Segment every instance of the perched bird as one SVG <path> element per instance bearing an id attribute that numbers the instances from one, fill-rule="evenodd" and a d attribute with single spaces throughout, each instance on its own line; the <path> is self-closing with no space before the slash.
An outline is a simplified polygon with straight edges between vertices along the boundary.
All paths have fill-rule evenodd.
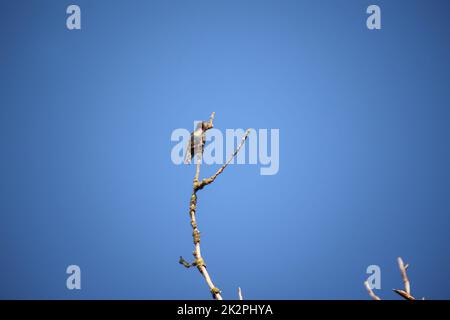
<path id="1" fill-rule="evenodd" d="M 184 162 L 185 164 L 189 164 L 191 162 L 195 155 L 204 153 L 203 152 L 206 139 L 206 131 L 212 127 L 212 123 L 203 121 L 198 123 L 196 128 L 191 134 L 186 151 L 186 154 Z"/>

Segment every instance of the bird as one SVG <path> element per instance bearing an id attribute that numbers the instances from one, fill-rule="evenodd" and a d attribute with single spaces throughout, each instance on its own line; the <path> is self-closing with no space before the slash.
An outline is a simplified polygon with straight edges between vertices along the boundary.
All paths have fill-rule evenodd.
<path id="1" fill-rule="evenodd" d="M 210 123 L 204 121 L 198 123 L 196 129 L 191 133 L 186 150 L 186 154 L 184 162 L 185 164 L 189 164 L 192 160 L 196 154 L 203 154 L 204 147 L 206 139 L 206 131 L 212 127 Z"/>

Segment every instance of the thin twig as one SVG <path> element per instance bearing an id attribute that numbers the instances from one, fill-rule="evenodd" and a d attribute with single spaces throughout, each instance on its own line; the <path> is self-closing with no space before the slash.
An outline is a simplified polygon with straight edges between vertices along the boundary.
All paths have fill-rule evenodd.
<path id="1" fill-rule="evenodd" d="M 196 189 L 201 189 L 207 185 L 211 184 L 224 170 L 231 162 L 240 150 L 243 145 L 248 137 L 251 131 L 251 129 L 247 129 L 240 143 L 236 149 L 223 166 L 214 174 L 209 178 L 204 179 L 200 182 L 197 185 Z"/>
<path id="2" fill-rule="evenodd" d="M 405 290 L 395 289 L 392 290 L 407 300 L 416 300 L 411 294 L 410 286 L 410 282 L 407 275 L 407 269 L 409 266 L 409 264 L 404 264 L 404 263 L 401 257 L 398 257 L 397 262 L 398 260 L 398 264 L 402 277 L 402 279 L 404 283 Z"/>
<path id="3" fill-rule="evenodd" d="M 197 198 L 197 192 L 207 185 L 212 183 L 218 175 L 220 175 L 233 158 L 237 154 L 247 138 L 249 133 L 248 129 L 240 144 L 229 159 L 214 175 L 207 179 L 203 179 L 200 183 L 199 181 L 202 152 L 199 152 L 197 156 L 196 171 L 193 181 L 193 190 L 190 202 L 190 222 L 193 232 L 192 234 L 195 247 L 193 254 L 195 260 L 191 265 L 180 256 L 180 263 L 188 268 L 191 266 L 196 266 L 199 271 L 203 276 L 210 289 L 210 291 L 216 300 L 222 300 L 221 292 L 214 284 L 206 268 L 206 265 L 201 254 L 200 241 L 200 232 L 198 228 L 196 220 Z M 206 130 L 213 128 L 213 122 L 215 114 L 214 111 L 211 115 L 209 122 L 205 129 Z"/>
<path id="4" fill-rule="evenodd" d="M 374 300 L 381 300 L 373 291 L 370 287 L 369 283 L 367 282 L 369 281 L 365 281 L 364 284 L 369 294 L 372 298 Z"/>
<path id="5" fill-rule="evenodd" d="M 397 258 L 399 268 L 401 273 L 404 284 L 405 290 L 397 289 L 393 289 L 394 292 L 398 294 L 402 297 L 407 300 L 417 300 L 411 295 L 410 288 L 410 283 L 407 274 L 407 270 L 409 266 L 409 264 L 404 264 L 404 263 L 401 257 Z M 380 300 L 380 298 L 374 294 L 367 281 L 364 284 L 370 296 L 375 300 Z"/>
<path id="6" fill-rule="evenodd" d="M 401 273 L 405 288 L 406 293 L 408 294 L 412 293 L 410 291 L 410 284 L 409 279 L 408 279 L 406 270 L 409 265 L 405 265 L 401 257 L 398 257 L 398 262 L 399 268 Z"/>
<path id="7" fill-rule="evenodd" d="M 212 112 L 211 117 L 210 115 L 209 128 L 213 128 L 213 122 L 215 114 L 215 112 Z"/>
<path id="8" fill-rule="evenodd" d="M 398 289 L 393 289 L 393 291 L 400 295 L 402 297 L 407 300 L 416 300 L 413 296 L 407 293 L 406 291 Z"/>

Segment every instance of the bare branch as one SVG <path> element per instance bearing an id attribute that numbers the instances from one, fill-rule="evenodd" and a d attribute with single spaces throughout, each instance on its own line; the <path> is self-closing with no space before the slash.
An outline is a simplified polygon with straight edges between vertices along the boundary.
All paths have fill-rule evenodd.
<path id="1" fill-rule="evenodd" d="M 364 284 L 369 294 L 372 298 L 374 300 L 382 300 L 376 295 L 375 294 L 372 289 L 371 289 L 369 284 L 368 281 L 365 281 Z"/>
<path id="2" fill-rule="evenodd" d="M 240 287 L 238 287 L 238 292 L 239 300 L 243 300 L 242 291 Z"/>
<path id="3" fill-rule="evenodd" d="M 201 152 L 197 155 L 196 172 L 193 181 L 193 189 L 190 201 L 190 223 L 193 231 L 192 235 L 195 248 L 193 255 L 195 259 L 192 264 L 189 263 L 180 256 L 180 263 L 186 267 L 196 266 L 197 268 L 204 278 L 213 296 L 217 300 L 222 300 L 221 292 L 214 284 L 206 268 L 206 265 L 201 254 L 200 241 L 200 232 L 198 228 L 196 219 L 197 199 L 197 192 L 207 185 L 211 184 L 215 180 L 217 176 L 221 174 L 225 168 L 237 154 L 248 137 L 249 131 L 248 129 L 240 144 L 231 156 L 229 160 L 212 176 L 199 182 L 200 170 L 202 154 Z M 208 123 L 204 131 L 213 128 L 213 122 L 215 114 L 214 111 L 210 117 L 209 123 Z M 239 288 L 240 298 L 242 295 Z"/>
<path id="4" fill-rule="evenodd" d="M 212 112 L 212 113 L 210 117 L 209 124 L 209 128 L 207 129 L 213 128 L 213 122 L 215 114 L 215 112 Z"/>
<path id="5" fill-rule="evenodd" d="M 395 289 L 392 290 L 402 297 L 407 300 L 416 300 L 411 294 L 410 286 L 410 282 L 407 275 L 407 270 L 409 266 L 409 264 L 404 264 L 404 263 L 401 257 L 397 258 L 399 268 L 402 276 L 402 279 L 404 283 L 405 290 Z"/>
<path id="6" fill-rule="evenodd" d="M 203 154 L 199 153 L 197 155 L 196 172 L 194 178 L 194 188 L 198 183 L 200 171 L 200 168 L 202 159 L 202 155 Z"/>
<path id="7" fill-rule="evenodd" d="M 200 182 L 198 183 L 196 187 L 197 189 L 201 189 L 207 185 L 211 184 L 224 170 L 229 164 L 237 154 L 240 150 L 248 137 L 251 131 L 251 129 L 247 129 L 240 143 L 236 149 L 232 154 L 224 165 L 213 175 L 209 178 L 204 179 Z"/>
<path id="8" fill-rule="evenodd" d="M 401 273 L 405 288 L 405 290 L 395 289 L 393 289 L 393 291 L 402 297 L 407 300 L 417 300 L 411 295 L 410 290 L 410 283 L 406 272 L 409 266 L 409 264 L 404 264 L 404 263 L 401 257 L 397 258 L 399 268 Z M 380 300 L 380 298 L 374 294 L 367 281 L 364 284 L 370 296 L 375 300 Z"/>
<path id="9" fill-rule="evenodd" d="M 416 300 L 416 299 L 405 291 L 403 290 L 397 289 L 393 289 L 393 291 L 400 295 L 402 297 L 407 300 Z"/>
<path id="10" fill-rule="evenodd" d="M 407 276 L 407 272 L 406 271 L 409 265 L 410 264 L 406 264 L 406 267 L 401 257 L 398 257 L 397 261 L 398 261 L 399 268 L 401 273 L 405 288 L 406 293 L 409 295 L 410 293 L 410 284 L 409 280 Z"/>

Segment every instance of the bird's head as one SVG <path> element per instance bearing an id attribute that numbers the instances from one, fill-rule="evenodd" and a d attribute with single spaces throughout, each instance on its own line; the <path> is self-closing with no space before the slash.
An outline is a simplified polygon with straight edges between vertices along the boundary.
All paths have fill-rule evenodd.
<path id="1" fill-rule="evenodd" d="M 203 121 L 201 124 L 203 132 L 204 131 L 205 131 L 209 129 L 213 128 L 213 124 L 211 122 L 207 122 Z"/>

